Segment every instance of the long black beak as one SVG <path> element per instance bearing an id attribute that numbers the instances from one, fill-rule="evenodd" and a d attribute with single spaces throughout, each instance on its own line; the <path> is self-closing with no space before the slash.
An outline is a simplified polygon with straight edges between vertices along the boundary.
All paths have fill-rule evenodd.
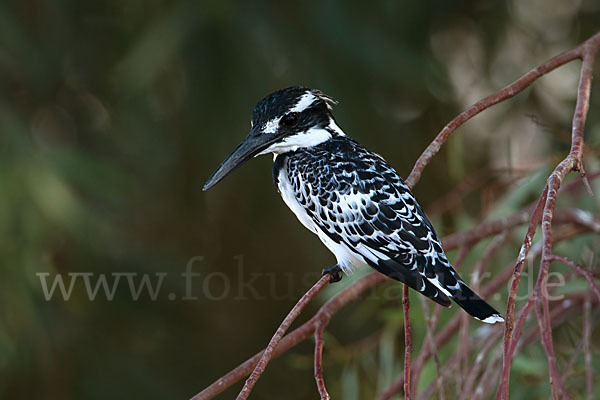
<path id="1" fill-rule="evenodd" d="M 239 167 L 251 158 L 265 149 L 272 143 L 274 138 L 261 134 L 259 129 L 253 128 L 249 134 L 222 163 L 206 182 L 202 191 L 206 191 L 215 185 L 219 182 L 235 169 Z"/>

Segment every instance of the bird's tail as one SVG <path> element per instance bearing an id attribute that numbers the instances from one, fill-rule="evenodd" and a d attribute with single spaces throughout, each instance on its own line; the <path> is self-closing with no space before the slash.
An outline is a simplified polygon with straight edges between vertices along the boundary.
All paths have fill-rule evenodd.
<path id="1" fill-rule="evenodd" d="M 460 289 L 451 292 L 451 297 L 458 305 L 475 318 L 483 322 L 493 324 L 497 322 L 504 322 L 504 320 L 500 313 L 482 299 L 475 293 L 463 282 L 459 280 L 458 282 Z"/>

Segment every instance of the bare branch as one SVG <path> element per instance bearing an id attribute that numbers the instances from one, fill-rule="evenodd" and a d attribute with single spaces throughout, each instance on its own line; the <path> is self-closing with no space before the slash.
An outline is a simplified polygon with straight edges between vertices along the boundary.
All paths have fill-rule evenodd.
<path id="1" fill-rule="evenodd" d="M 332 275 L 328 274 L 324 274 L 318 282 L 302 296 L 302 297 L 287 315 L 275 333 L 250 376 L 246 381 L 244 386 L 238 395 L 237 400 L 244 400 L 248 398 L 252 389 L 264 371 L 267 365 L 273 356 L 273 352 L 281 340 L 283 336 L 289 327 L 298 316 L 308 303 L 313 298 L 331 281 Z"/>
<path id="2" fill-rule="evenodd" d="M 553 254 L 548 257 L 550 261 L 558 261 L 563 263 L 571 267 L 579 274 L 585 278 L 588 282 L 596 295 L 600 300 L 600 289 L 594 280 L 593 274 L 591 272 L 580 265 L 565 257 Z"/>
<path id="3" fill-rule="evenodd" d="M 514 269 L 512 281 L 507 303 L 507 309 L 505 317 L 504 350 L 503 369 L 496 399 L 500 398 L 504 400 L 508 399 L 508 388 L 512 359 L 514 352 L 512 345 L 513 338 L 516 298 L 522 270 L 533 242 L 533 237 L 537 228 L 538 222 L 541 216 L 547 195 L 547 186 L 539 199 L 535 207 L 530 220 L 529 226 Z M 525 313 L 521 322 L 521 327 L 524 320 Z M 528 309 L 530 303 L 526 306 Z"/>
<path id="4" fill-rule="evenodd" d="M 515 264 L 511 264 L 505 268 L 490 281 L 480 289 L 480 294 L 483 298 L 487 298 L 491 293 L 495 293 L 506 284 L 512 276 L 512 269 L 509 267 Z M 439 349 L 451 339 L 457 332 L 460 326 L 460 313 L 446 324 L 443 330 L 434 337 L 435 348 Z M 402 374 L 378 396 L 378 400 L 389 400 L 403 388 L 404 378 Z M 568 239 L 588 231 L 585 227 L 574 229 L 570 228 L 555 234 L 555 243 Z M 413 364 L 413 369 L 418 370 L 422 369 L 426 361 L 430 359 L 433 354 L 429 348 L 422 348 L 416 360 Z M 541 253 L 541 246 L 535 246 L 530 252 L 529 257 L 533 258 L 537 256 Z M 515 329 L 515 333 L 520 332 L 524 321 L 519 321 Z M 531 307 L 531 297 L 524 307 Z M 516 349 L 516 341 L 514 341 L 513 344 Z"/>
<path id="5" fill-rule="evenodd" d="M 320 400 L 329 400 L 330 398 L 326 388 L 323 376 L 322 357 L 324 343 L 323 338 L 323 332 L 326 325 L 320 322 L 315 329 L 315 343 L 314 366 L 314 373 L 317 386 L 320 396 Z"/>
<path id="6" fill-rule="evenodd" d="M 550 374 L 550 381 L 553 397 L 558 399 L 558 388 L 561 392 L 564 398 L 569 398 L 559 373 L 553 348 L 548 300 L 545 291 L 546 277 L 548 273 L 552 251 L 552 222 L 557 194 L 561 184 L 567 174 L 572 171 L 582 171 L 584 136 L 584 128 L 588 110 L 593 67 L 596 53 L 600 44 L 600 34 L 593 37 L 580 46 L 579 57 L 583 60 L 581 70 L 577 101 L 573 118 L 572 133 L 572 142 L 569 154 L 555 169 L 548 180 L 548 192 L 542 218 L 543 250 L 539 276 L 534 295 L 541 308 L 536 307 L 541 333 L 543 346 L 547 356 Z"/>
<path id="7" fill-rule="evenodd" d="M 525 257 L 536 229 L 540 211 L 542 216 L 543 249 L 540 271 L 533 296 L 541 302 L 542 310 L 536 309 L 538 316 L 542 333 L 542 340 L 548 361 L 550 373 L 550 380 L 553 396 L 557 398 L 557 385 L 560 389 L 564 397 L 568 397 L 557 368 L 553 351 L 552 341 L 547 298 L 539 293 L 545 288 L 545 281 L 549 268 L 549 257 L 552 253 L 552 223 L 557 193 L 565 176 L 572 170 L 582 170 L 583 142 L 584 127 L 588 109 L 593 66 L 596 53 L 600 45 L 600 34 L 596 34 L 579 46 L 557 57 L 568 55 L 571 59 L 579 58 L 583 60 L 576 105 L 573 120 L 571 149 L 567 157 L 558 165 L 550 176 L 546 187 L 535 208 L 521 252 Z M 504 361 L 503 372 L 496 399 L 508 399 L 509 374 L 511 362 L 516 346 L 514 342 L 518 339 L 518 334 L 513 337 L 514 311 L 514 297 L 523 265 L 518 262 L 515 268 L 515 279 L 511 288 L 511 294 L 507 310 L 504 346 Z M 532 305 L 530 300 L 518 320 L 521 327 Z M 543 211 L 539 210 L 543 203 Z"/>
<path id="8" fill-rule="evenodd" d="M 387 276 L 377 273 L 372 273 L 357 281 L 352 285 L 341 292 L 325 303 L 311 319 L 281 339 L 280 343 L 273 351 L 272 358 L 280 355 L 296 345 L 314 334 L 316 328 L 319 323 L 327 324 L 333 315 L 341 308 L 345 305 L 357 299 L 363 292 L 388 280 Z M 227 374 L 220 378 L 204 390 L 193 397 L 192 400 L 207 400 L 212 398 L 222 392 L 241 379 L 250 374 L 258 363 L 263 354 L 263 350 L 235 368 Z"/>
<path id="9" fill-rule="evenodd" d="M 557 68 L 577 58 L 582 58 L 584 52 L 590 53 L 598 48 L 598 43 L 600 40 L 600 33 L 593 36 L 577 47 L 553 58 L 533 69 L 523 76 L 499 91 L 481 100 L 460 114 L 447 124 L 421 155 L 416 162 L 410 174 L 406 180 L 408 186 L 413 187 L 419 179 L 423 170 L 429 163 L 449 137 L 451 133 L 467 121 L 484 110 L 490 107 L 514 96 L 530 86 L 535 80 Z"/>

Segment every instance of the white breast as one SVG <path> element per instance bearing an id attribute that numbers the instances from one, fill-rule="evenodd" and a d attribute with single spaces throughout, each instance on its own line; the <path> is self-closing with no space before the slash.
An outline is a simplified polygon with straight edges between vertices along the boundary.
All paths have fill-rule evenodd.
<path id="1" fill-rule="evenodd" d="M 314 222 L 309 216 L 303 207 L 299 203 L 294 195 L 294 191 L 287 175 L 285 168 L 281 168 L 278 177 L 278 187 L 281 195 L 284 201 L 304 226 L 312 232 L 318 235 L 318 228 Z"/>
<path id="2" fill-rule="evenodd" d="M 338 244 L 327 236 L 310 217 L 303 206 L 299 203 L 294 194 L 294 191 L 286 172 L 285 168 L 281 168 L 278 177 L 278 187 L 281 195 L 285 203 L 292 211 L 303 225 L 312 232 L 316 234 L 325 245 L 336 257 L 338 264 L 346 274 L 352 273 L 356 268 L 366 265 L 364 258 L 359 254 L 351 250 L 344 244 Z M 301 180 L 300 185 L 305 184 Z"/>

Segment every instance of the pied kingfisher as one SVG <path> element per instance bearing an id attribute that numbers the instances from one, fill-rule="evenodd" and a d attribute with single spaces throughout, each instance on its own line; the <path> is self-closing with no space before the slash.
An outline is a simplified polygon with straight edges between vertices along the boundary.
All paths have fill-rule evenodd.
<path id="1" fill-rule="evenodd" d="M 274 153 L 273 180 L 284 201 L 304 226 L 317 235 L 337 259 L 337 266 L 323 269 L 323 274 L 330 273 L 334 282 L 341 279 L 341 270 L 348 275 L 358 267 L 366 265 L 416 290 L 442 306 L 449 307 L 451 298 L 470 315 L 486 323 L 503 322 L 501 315 L 468 287 L 449 262 L 432 225 L 409 189 L 393 168 L 379 155 L 371 152 L 346 135 L 337 124 L 331 112 L 336 101 L 319 91 L 302 87 L 291 87 L 270 94 L 258 103 L 252 114 L 250 133 L 224 161 L 207 181 L 203 190 L 208 190 L 232 171 L 254 156 L 270 153 Z"/>

